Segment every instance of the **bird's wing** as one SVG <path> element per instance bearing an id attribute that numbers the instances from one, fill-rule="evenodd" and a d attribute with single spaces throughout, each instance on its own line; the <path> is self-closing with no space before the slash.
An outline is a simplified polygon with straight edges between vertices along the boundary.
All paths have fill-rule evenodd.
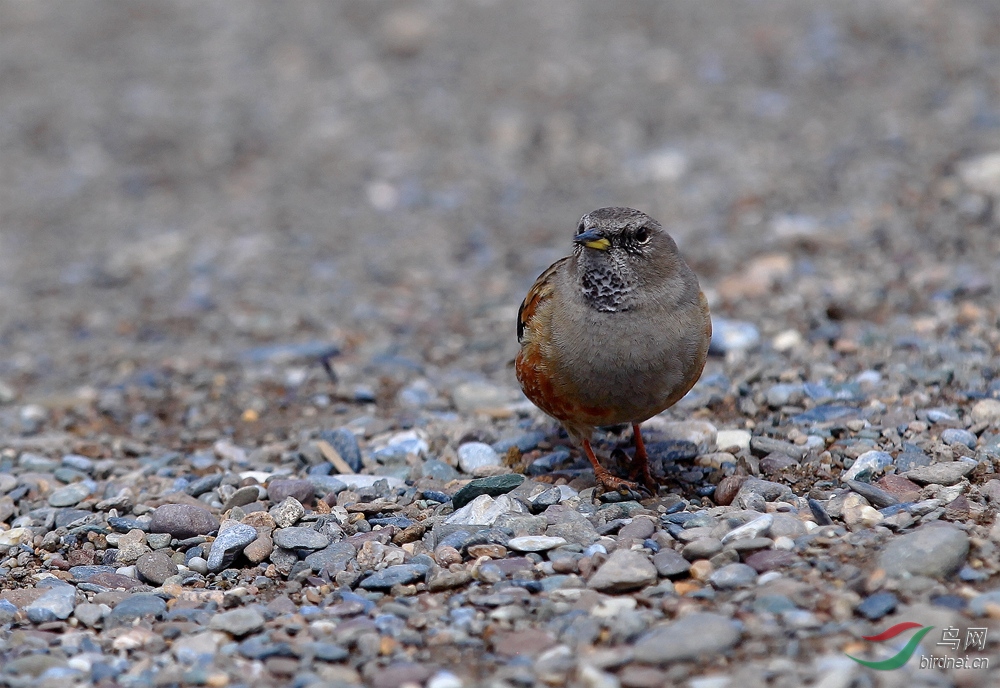
<path id="1" fill-rule="evenodd" d="M 518 342 L 523 344 L 525 329 L 530 329 L 530 322 L 534 318 L 540 307 L 554 291 L 554 278 L 558 270 L 571 257 L 566 257 L 555 262 L 539 276 L 520 305 L 517 316 L 517 334 Z"/>

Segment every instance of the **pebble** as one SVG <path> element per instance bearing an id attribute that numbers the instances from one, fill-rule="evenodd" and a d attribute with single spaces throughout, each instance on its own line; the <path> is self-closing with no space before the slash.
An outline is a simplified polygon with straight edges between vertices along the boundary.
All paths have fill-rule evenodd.
<path id="1" fill-rule="evenodd" d="M 709 612 L 694 612 L 675 621 L 655 627 L 638 639 L 633 649 L 633 654 L 636 660 L 650 664 L 667 664 L 671 662 L 697 659 L 697 657 L 718 655 L 727 651 L 735 646 L 741 635 L 740 625 L 728 617 Z"/>
<path id="2" fill-rule="evenodd" d="M 937 523 L 932 523 L 893 539 L 885 546 L 879 555 L 878 564 L 888 575 L 896 577 L 914 576 L 943 577 L 958 571 L 965 562 L 969 549 L 969 539 L 965 532 L 953 526 Z"/>
<path id="3" fill-rule="evenodd" d="M 219 613 L 212 617 L 208 627 L 214 630 L 223 631 L 237 637 L 242 637 L 250 633 L 257 631 L 263 627 L 266 621 L 264 615 L 254 606 L 248 606 L 225 612 Z"/>
<path id="4" fill-rule="evenodd" d="M 896 608 L 899 601 L 895 594 L 888 592 L 878 592 L 868 597 L 859 604 L 855 609 L 857 613 L 872 621 L 877 621 L 888 614 L 892 613 Z"/>
<path id="5" fill-rule="evenodd" d="M 1000 400 L 992 399 L 983 399 L 978 401 L 973 405 L 970 415 L 973 422 L 977 424 L 982 423 L 993 425 L 1000 424 Z"/>
<path id="6" fill-rule="evenodd" d="M 978 441 L 976 435 L 966 430 L 955 428 L 948 428 L 941 433 L 941 441 L 949 445 L 962 445 L 970 449 L 975 449 Z"/>
<path id="7" fill-rule="evenodd" d="M 271 509 L 269 513 L 273 519 L 276 526 L 280 528 L 289 528 L 299 521 L 305 515 L 305 509 L 302 503 L 292 496 L 288 496 L 280 503 Z"/>
<path id="8" fill-rule="evenodd" d="M 74 586 L 57 582 L 57 584 L 48 587 L 42 595 L 24 609 L 29 620 L 34 623 L 44 623 L 52 621 L 67 619 L 73 612 L 75 607 L 76 591 Z"/>
<path id="9" fill-rule="evenodd" d="M 644 587 L 655 583 L 657 579 L 657 571 L 654 565 L 646 556 L 639 552 L 631 550 L 615 550 L 588 581 L 587 587 L 602 592 L 624 592 Z"/>
<path id="10" fill-rule="evenodd" d="M 129 596 L 118 603 L 106 617 L 107 621 L 114 624 L 130 624 L 137 619 L 150 616 L 160 619 L 165 612 L 167 606 L 165 601 L 157 595 L 146 593 L 137 593 Z"/>
<path id="11" fill-rule="evenodd" d="M 718 430 L 716 437 L 716 446 L 721 451 L 745 451 L 749 450 L 752 436 L 750 432 L 746 430 Z"/>
<path id="12" fill-rule="evenodd" d="M 257 530 L 251 526 L 237 523 L 221 531 L 212 544 L 207 561 L 208 570 L 214 572 L 220 571 L 228 566 L 233 560 L 237 553 L 257 538 Z"/>
<path id="13" fill-rule="evenodd" d="M 721 542 L 724 544 L 743 539 L 750 539 L 763 536 L 768 532 L 774 521 L 774 516 L 771 514 L 764 514 L 730 531 L 723 536 Z"/>
<path id="14" fill-rule="evenodd" d="M 904 477 L 918 484 L 935 484 L 947 486 L 955 485 L 976 468 L 976 463 L 961 461 L 952 461 L 948 462 L 937 463 L 912 469 L 905 473 Z"/>
<path id="15" fill-rule="evenodd" d="M 368 576 L 361 581 L 359 586 L 367 590 L 386 590 L 396 585 L 408 584 L 424 577 L 428 570 L 428 566 L 417 564 L 401 564 L 387 567 Z"/>
<path id="16" fill-rule="evenodd" d="M 326 535 L 308 527 L 277 528 L 272 534 L 272 538 L 275 545 L 286 549 L 298 549 L 321 550 L 330 545 L 330 538 Z"/>
<path id="17" fill-rule="evenodd" d="M 873 450 L 861 454 L 850 467 L 841 476 L 841 481 L 856 480 L 867 480 L 882 472 L 886 468 L 893 464 L 893 458 L 888 452 Z"/>
<path id="18" fill-rule="evenodd" d="M 462 487 L 451 497 L 454 508 L 459 509 L 472 501 L 477 497 L 484 495 L 495 497 L 511 492 L 524 482 L 525 478 L 522 474 L 513 473 L 476 479 L 471 481 Z"/>
<path id="19" fill-rule="evenodd" d="M 166 553 L 159 551 L 155 551 L 140 556 L 136 562 L 136 568 L 140 576 L 149 583 L 156 586 L 161 586 L 170 577 L 178 573 L 178 568 L 176 564 Z"/>
<path id="20" fill-rule="evenodd" d="M 302 479 L 291 479 L 287 480 L 278 479 L 268 482 L 266 487 L 268 496 L 272 503 L 281 503 L 287 498 L 291 497 L 303 505 L 312 504 L 315 496 L 315 489 L 313 485 L 310 481 Z"/>
<path id="21" fill-rule="evenodd" d="M 896 497 L 888 492 L 874 485 L 854 480 L 844 480 L 845 484 L 858 494 L 864 497 L 871 504 L 879 508 L 881 508 L 898 504 L 900 500 Z"/>
<path id="22" fill-rule="evenodd" d="M 179 540 L 199 535 L 207 535 L 219 529 L 219 521 L 208 510 L 200 507 L 186 504 L 165 504 L 153 510 L 152 519 L 149 526 L 150 533 L 168 533 Z"/>
<path id="23" fill-rule="evenodd" d="M 47 500 L 50 506 L 59 508 L 73 506 L 87 498 L 96 488 L 96 483 L 90 480 L 86 480 L 68 485 L 52 492 Z"/>
<path id="24" fill-rule="evenodd" d="M 130 564 L 135 562 L 143 555 L 149 552 L 150 550 L 146 543 L 146 533 L 139 529 L 134 529 L 123 535 L 121 535 L 118 541 L 118 553 L 116 561 L 119 563 Z"/>
<path id="25" fill-rule="evenodd" d="M 360 472 L 363 468 L 361 451 L 356 435 L 345 427 L 321 432 L 319 438 L 329 443 L 352 469 L 356 473 Z M 305 504 L 306 500 L 298 499 Z M 297 496 L 293 494 L 284 496 Z"/>
<path id="26" fill-rule="evenodd" d="M 689 561 L 679 553 L 671 549 L 663 549 L 653 556 L 652 562 L 659 576 L 667 578 L 672 578 L 687 574 L 690 567 Z"/>
<path id="27" fill-rule="evenodd" d="M 459 465 L 462 471 L 468 474 L 472 473 L 478 469 L 489 466 L 502 466 L 500 457 L 497 453 L 490 445 L 479 442 L 470 442 L 461 445 L 458 449 L 458 457 Z"/>
<path id="28" fill-rule="evenodd" d="M 748 565 L 741 563 L 733 563 L 722 567 L 715 571 L 710 575 L 708 580 L 716 589 L 725 590 L 751 586 L 755 583 L 758 576 L 757 571 Z"/>
<path id="29" fill-rule="evenodd" d="M 683 557 L 689 561 L 701 559 L 708 559 L 722 551 L 723 545 L 719 539 L 712 537 L 701 537 L 690 542 L 684 546 L 681 553 Z"/>
<path id="30" fill-rule="evenodd" d="M 507 547 L 519 552 L 544 552 L 567 544 L 567 539 L 560 537 L 532 536 L 522 536 L 509 539 Z"/>

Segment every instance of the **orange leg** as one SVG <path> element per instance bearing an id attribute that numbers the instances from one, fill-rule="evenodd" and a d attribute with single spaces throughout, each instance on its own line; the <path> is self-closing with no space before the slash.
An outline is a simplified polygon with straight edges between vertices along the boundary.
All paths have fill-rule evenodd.
<path id="1" fill-rule="evenodd" d="M 583 439 L 582 444 L 586 455 L 593 467 L 597 483 L 606 489 L 614 491 L 619 491 L 623 489 L 631 491 L 638 487 L 636 483 L 625 480 L 612 475 L 605 467 L 600 464 L 593 450 L 589 439 Z"/>
<path id="2" fill-rule="evenodd" d="M 633 474 L 639 478 L 644 486 L 651 491 L 654 496 L 658 492 L 658 486 L 650 472 L 648 461 L 648 457 L 640 429 L 638 424 L 632 423 L 635 443 L 635 449 Z"/>

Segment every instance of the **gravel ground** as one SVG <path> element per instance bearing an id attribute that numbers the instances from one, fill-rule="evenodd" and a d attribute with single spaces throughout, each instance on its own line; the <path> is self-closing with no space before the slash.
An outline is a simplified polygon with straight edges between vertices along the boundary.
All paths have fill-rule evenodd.
<path id="1" fill-rule="evenodd" d="M 994 2 L 511 2 L 338 3 L 0 2 L 0 684 L 12 686 L 532 686 L 742 688 L 996 685 L 1000 678 L 1000 159 L 1000 7 Z M 594 496 L 592 472 L 562 432 L 519 394 L 512 370 L 515 310 L 535 275 L 567 250 L 579 215 L 612 203 L 645 209 L 674 234 L 709 294 L 717 332 L 703 379 L 679 405 L 644 425 L 661 494 L 641 502 Z M 914 632 L 881 643 L 864 639 L 903 621 L 934 627 L 904 667 L 880 672 L 851 661 L 890 659 Z M 927 668 L 927 662 L 969 658 L 965 667 Z M 629 434 L 599 437 L 605 455 Z"/>

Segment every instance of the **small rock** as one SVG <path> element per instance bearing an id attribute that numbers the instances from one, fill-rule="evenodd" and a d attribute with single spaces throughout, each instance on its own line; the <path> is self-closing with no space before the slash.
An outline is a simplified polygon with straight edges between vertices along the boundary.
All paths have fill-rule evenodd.
<path id="1" fill-rule="evenodd" d="M 298 549 L 321 550 L 330 545 L 330 538 L 324 534 L 307 527 L 277 528 L 272 535 L 273 542 L 276 546 L 293 550 Z"/>
<path id="2" fill-rule="evenodd" d="M 268 498 L 274 503 L 281 504 L 286 498 L 291 497 L 303 505 L 312 504 L 315 497 L 315 490 L 313 485 L 309 480 L 295 479 L 287 480 L 271 480 L 267 485 Z"/>
<path id="3" fill-rule="evenodd" d="M 501 458 L 491 446 L 480 442 L 469 442 L 460 446 L 457 453 L 460 467 L 463 472 L 471 474 L 478 469 L 487 466 L 498 466 L 502 465 Z"/>
<path id="4" fill-rule="evenodd" d="M 869 596 L 856 607 L 855 611 L 866 618 L 875 622 L 895 610 L 898 604 L 898 599 L 892 592 L 880 592 Z"/>
<path id="5" fill-rule="evenodd" d="M 86 480 L 70 484 L 51 493 L 47 500 L 50 506 L 59 508 L 73 506 L 87 498 L 96 488 L 96 483 L 90 480 Z"/>
<path id="6" fill-rule="evenodd" d="M 488 495 L 481 495 L 465 506 L 457 510 L 445 520 L 445 524 L 458 525 L 493 525 L 502 515 L 524 513 L 524 509 L 519 502 L 512 499 L 505 494 L 494 499 Z"/>
<path id="7" fill-rule="evenodd" d="M 303 505 L 294 497 L 288 495 L 281 503 L 274 507 L 269 512 L 278 528 L 289 528 L 299 521 L 305 513 Z"/>
<path id="8" fill-rule="evenodd" d="M 916 484 L 900 475 L 896 474 L 888 474 L 878 481 L 878 486 L 893 496 L 900 502 L 910 502 L 919 500 L 920 487 Z"/>
<path id="9" fill-rule="evenodd" d="M 754 584 L 757 578 L 757 571 L 750 566 L 740 563 L 734 563 L 722 567 L 711 574 L 708 580 L 714 587 L 721 590 L 725 590 L 743 587 L 748 587 Z"/>
<path id="10" fill-rule="evenodd" d="M 76 591 L 75 587 L 64 583 L 60 583 L 49 588 L 33 602 L 24 608 L 29 620 L 35 623 L 43 623 L 66 619 L 74 612 Z"/>
<path id="11" fill-rule="evenodd" d="M 208 570 L 215 572 L 221 571 L 231 563 L 235 555 L 257 538 L 257 530 L 251 526 L 240 523 L 236 523 L 221 531 L 218 536 L 212 544 L 207 562 Z"/>
<path id="12" fill-rule="evenodd" d="M 339 429 L 321 432 L 319 437 L 327 442 L 332 446 L 351 468 L 356 473 L 362 470 L 363 466 L 361 452 L 356 435 L 344 427 Z M 307 501 L 298 499 L 303 503 Z M 288 496 L 297 496 L 293 494 Z"/>
<path id="13" fill-rule="evenodd" d="M 663 549 L 653 556 L 652 562 L 659 576 L 667 578 L 673 578 L 687 574 L 690 567 L 689 561 L 679 553 L 671 549 Z"/>
<path id="14" fill-rule="evenodd" d="M 256 485 L 248 485 L 238 489 L 227 499 L 222 508 L 223 512 L 228 511 L 235 507 L 241 507 L 259 500 L 260 493 Z"/>
<path id="15" fill-rule="evenodd" d="M 669 623 L 657 626 L 639 638 L 633 649 L 635 660 L 651 664 L 665 664 L 676 661 L 696 659 L 700 656 L 712 656 L 725 652 L 735 646 L 741 635 L 740 625 L 727 617 L 714 613 L 696 612 Z"/>
<path id="16" fill-rule="evenodd" d="M 139 557 L 136 563 L 137 570 L 141 577 L 152 585 L 161 586 L 168 577 L 178 574 L 178 568 L 176 564 L 165 552 L 159 551 L 155 551 L 143 555 Z"/>
<path id="17" fill-rule="evenodd" d="M 543 552 L 567 544 L 567 540 L 561 537 L 533 536 L 522 536 L 509 539 L 508 548 L 521 552 Z"/>
<path id="18" fill-rule="evenodd" d="M 962 445 L 970 449 L 975 449 L 978 439 L 975 434 L 966 430 L 955 428 L 948 428 L 941 433 L 941 441 L 949 445 Z"/>
<path id="19" fill-rule="evenodd" d="M 955 485 L 976 468 L 976 463 L 964 461 L 951 461 L 932 464 L 916 468 L 905 473 L 906 478 L 918 484 L 935 484 L 947 486 Z"/>
<path id="20" fill-rule="evenodd" d="M 889 506 L 899 503 L 899 499 L 890 493 L 874 485 L 854 480 L 846 480 L 845 482 L 853 491 L 867 499 L 869 503 L 879 508 L 883 508 Z"/>
<path id="21" fill-rule="evenodd" d="M 799 466 L 799 462 L 795 459 L 785 454 L 778 452 L 773 452 L 760 460 L 759 465 L 760 470 L 765 476 L 770 477 L 779 476 L 783 473 Z"/>
<path id="22" fill-rule="evenodd" d="M 237 637 L 241 637 L 261 629 L 267 620 L 255 606 L 248 606 L 217 614 L 210 620 L 209 627 L 214 630 L 223 631 Z"/>
<path id="23" fill-rule="evenodd" d="M 207 535 L 219 529 L 219 521 L 206 509 L 197 506 L 185 504 L 165 504 L 154 510 L 150 524 L 150 532 L 157 533 L 168 533 L 177 539 L 184 539 L 200 535 Z"/>
<path id="24" fill-rule="evenodd" d="M 755 478 L 748 478 L 743 483 L 732 503 L 740 508 L 760 511 L 764 511 L 765 503 L 781 500 L 786 500 L 793 497 L 792 488 L 782 484 Z"/>
<path id="25" fill-rule="evenodd" d="M 472 480 L 461 488 L 452 498 L 452 503 L 455 509 L 461 508 L 481 495 L 487 495 L 494 497 L 511 492 L 525 481 L 524 475 L 514 473 L 494 476 Z M 466 443 L 463 447 L 470 445 Z"/>
<path id="26" fill-rule="evenodd" d="M 777 549 L 770 550 L 760 550 L 746 557 L 745 563 L 753 568 L 759 573 L 763 573 L 780 568 L 786 567 L 795 562 L 798 558 L 793 552 Z"/>
<path id="27" fill-rule="evenodd" d="M 428 567 L 420 564 L 400 564 L 398 565 L 390 566 L 363 579 L 360 583 L 360 587 L 369 590 L 386 590 L 391 588 L 395 585 L 401 585 L 410 583 L 422 578 L 426 575 Z"/>
<path id="28" fill-rule="evenodd" d="M 681 553 L 686 560 L 693 561 L 701 559 L 708 559 L 722 551 L 723 547 L 722 543 L 719 539 L 712 537 L 700 537 L 690 542 L 684 546 Z"/>
<path id="29" fill-rule="evenodd" d="M 118 552 L 116 562 L 120 564 L 130 564 L 135 562 L 143 555 L 149 552 L 150 550 L 146 543 L 146 535 L 144 531 L 138 529 L 134 529 L 119 537 Z"/>
<path id="30" fill-rule="evenodd" d="M 723 545 L 737 540 L 761 537 L 767 533 L 774 521 L 774 515 L 770 514 L 764 514 L 730 531 L 723 536 L 722 541 Z"/>
<path id="31" fill-rule="evenodd" d="M 107 604 L 97 604 L 85 602 L 77 605 L 74 611 L 74 615 L 78 621 L 87 627 L 92 628 L 102 621 L 105 616 L 112 610 Z"/>
<path id="32" fill-rule="evenodd" d="M 881 472 L 893 463 L 893 458 L 888 452 L 873 450 L 864 453 L 859 456 L 851 466 L 851 467 L 842 474 L 841 480 L 845 481 L 850 480 L 857 480 L 863 478 L 868 479 Z"/>
<path id="33" fill-rule="evenodd" d="M 601 592 L 624 592 L 647 586 L 657 582 L 657 570 L 647 557 L 639 552 L 631 550 L 615 550 L 593 575 L 588 582 L 588 587 Z"/>
<path id="34" fill-rule="evenodd" d="M 749 450 L 752 434 L 746 430 L 718 430 L 716 437 L 716 446 L 721 451 L 738 451 Z"/>
<path id="35" fill-rule="evenodd" d="M 108 622 L 118 624 L 130 624 L 135 620 L 147 616 L 159 618 L 166 612 L 166 602 L 158 596 L 150 593 L 136 593 L 119 602 L 106 617 Z"/>
<path id="36" fill-rule="evenodd" d="M 898 577 L 918 576 L 943 577 L 958 571 L 965 562 L 969 549 L 969 539 L 965 532 L 956 527 L 934 522 L 891 540 L 878 556 L 879 567 L 885 570 L 888 575 Z"/>

